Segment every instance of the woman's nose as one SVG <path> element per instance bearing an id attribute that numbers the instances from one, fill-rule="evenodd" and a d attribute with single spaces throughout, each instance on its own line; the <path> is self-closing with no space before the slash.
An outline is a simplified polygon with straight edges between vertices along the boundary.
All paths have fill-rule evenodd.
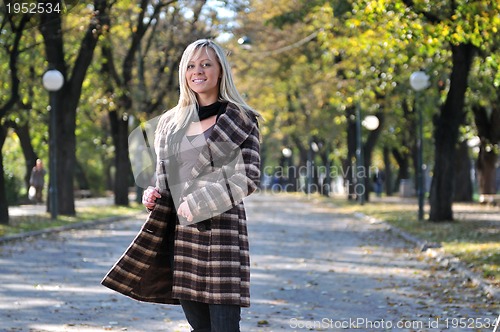
<path id="1" fill-rule="evenodd" d="M 203 67 L 200 65 L 195 67 L 195 72 L 198 73 L 203 73 Z"/>

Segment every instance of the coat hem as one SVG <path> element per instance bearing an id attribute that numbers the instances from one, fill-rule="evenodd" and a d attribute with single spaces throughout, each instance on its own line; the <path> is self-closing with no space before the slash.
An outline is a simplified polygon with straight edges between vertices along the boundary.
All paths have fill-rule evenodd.
<path id="1" fill-rule="evenodd" d="M 250 300 L 244 301 L 237 301 L 239 302 L 228 300 L 229 299 L 223 300 L 225 299 L 217 300 L 211 299 L 206 297 L 202 298 L 194 296 L 190 296 L 185 294 L 177 294 L 176 293 L 175 298 L 181 300 L 197 302 L 206 304 L 223 305 L 233 305 L 238 306 L 243 308 L 247 308 L 250 307 Z"/>
<path id="2" fill-rule="evenodd" d="M 171 298 L 167 297 L 145 297 L 133 292 L 134 291 L 125 291 L 119 288 L 112 285 L 105 283 L 107 282 L 102 282 L 101 284 L 106 287 L 110 289 L 119 293 L 120 294 L 135 300 L 142 302 L 162 304 L 179 305 L 180 303 L 178 299 Z"/>

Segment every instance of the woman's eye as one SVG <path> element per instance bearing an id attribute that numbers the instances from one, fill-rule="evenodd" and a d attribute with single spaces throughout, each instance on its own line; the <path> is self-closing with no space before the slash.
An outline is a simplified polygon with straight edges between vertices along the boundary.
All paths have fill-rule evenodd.
<path id="1" fill-rule="evenodd" d="M 191 69 L 194 68 L 194 65 L 191 65 L 191 64 L 187 66 L 187 69 Z"/>
<path id="2" fill-rule="evenodd" d="M 201 66 L 206 67 L 210 67 L 211 65 L 212 64 L 206 63 Z"/>

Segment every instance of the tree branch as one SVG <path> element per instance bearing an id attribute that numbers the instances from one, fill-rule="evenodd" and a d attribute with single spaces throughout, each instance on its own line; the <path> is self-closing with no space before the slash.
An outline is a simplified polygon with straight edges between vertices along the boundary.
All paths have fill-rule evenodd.
<path id="1" fill-rule="evenodd" d="M 413 0 L 402 0 L 402 1 L 407 7 L 412 8 L 415 13 L 423 15 L 429 22 L 434 24 L 443 21 L 439 17 L 429 12 L 422 11 L 415 8 L 415 4 Z"/>
<path id="2" fill-rule="evenodd" d="M 12 28 L 15 33 L 14 41 L 11 49 L 6 51 L 9 52 L 9 64 L 11 83 L 11 92 L 9 100 L 0 108 L 0 119 L 4 117 L 11 108 L 18 102 L 19 98 L 19 80 L 17 72 L 17 63 L 19 52 L 20 41 L 26 25 L 29 21 L 31 16 L 27 14 L 23 15 L 19 24 L 16 28 L 12 22 Z"/>
<path id="3" fill-rule="evenodd" d="M 110 20 L 107 11 L 108 7 L 107 0 L 94 0 L 94 15 L 91 20 L 81 44 L 71 77 L 71 87 L 77 89 L 81 89 L 82 84 L 86 74 L 87 69 L 91 63 L 95 47 L 96 47 L 99 36 L 103 33 L 104 29 L 109 29 Z"/>
<path id="4" fill-rule="evenodd" d="M 135 55 L 145 34 L 161 12 L 162 8 L 174 3 L 178 0 L 170 0 L 164 2 L 160 1 L 156 4 L 149 20 L 146 25 L 144 22 L 144 16 L 147 11 L 149 0 L 142 0 L 140 5 L 141 11 L 139 15 L 138 15 L 136 28 L 134 33 L 132 37 L 132 42 L 128 51 L 125 57 L 122 68 L 123 81 L 124 85 L 128 85 L 132 77 L 132 72 L 133 66 L 135 59 Z"/>

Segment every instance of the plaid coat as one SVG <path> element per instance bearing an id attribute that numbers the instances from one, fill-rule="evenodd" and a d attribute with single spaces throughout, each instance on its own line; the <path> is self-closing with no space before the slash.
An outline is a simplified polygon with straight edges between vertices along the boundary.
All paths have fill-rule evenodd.
<path id="1" fill-rule="evenodd" d="M 260 176 L 259 131 L 257 121 L 246 121 L 235 105 L 228 104 L 226 112 L 219 117 L 207 141 L 207 146 L 201 152 L 192 173 L 192 179 L 185 184 L 185 192 L 193 216 L 209 216 L 205 221 L 189 225 L 179 224 L 174 198 L 166 180 L 168 167 L 168 162 L 162 151 L 158 151 L 157 180 L 162 197 L 158 199 L 156 205 L 130 246 L 102 280 L 103 285 L 130 297 L 141 301 L 171 304 L 178 304 L 179 299 L 189 300 L 213 304 L 230 304 L 248 308 L 250 304 L 249 296 L 250 266 L 245 210 L 242 199 L 257 188 Z M 224 160 L 231 154 L 241 156 L 242 162 L 232 168 L 241 168 L 243 172 L 227 172 L 224 167 L 216 168 L 217 160 Z M 172 269 L 169 260 L 168 229 L 175 227 L 174 261 Z M 206 174 L 216 174 L 217 180 L 207 181 L 203 179 Z M 209 227 L 201 227 L 208 223 Z"/>

